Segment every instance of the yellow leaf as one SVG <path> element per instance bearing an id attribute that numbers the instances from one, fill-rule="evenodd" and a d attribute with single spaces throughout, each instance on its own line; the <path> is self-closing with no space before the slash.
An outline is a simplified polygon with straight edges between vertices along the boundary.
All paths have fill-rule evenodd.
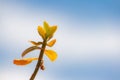
<path id="1" fill-rule="evenodd" d="M 56 60 L 57 56 L 57 53 L 55 51 L 51 50 L 45 50 L 45 53 L 48 58 L 52 61 Z"/>
<path id="2" fill-rule="evenodd" d="M 48 32 L 50 28 L 49 24 L 45 21 L 43 23 L 44 28 L 47 34 L 47 32 Z"/>
<path id="3" fill-rule="evenodd" d="M 57 26 L 53 26 L 49 28 L 51 29 L 48 31 L 48 37 L 54 36 L 53 35 L 57 29 Z"/>
<path id="4" fill-rule="evenodd" d="M 54 34 L 57 29 L 57 26 L 53 26 L 49 29 L 51 29 L 51 34 Z"/>
<path id="5" fill-rule="evenodd" d="M 46 33 L 44 29 L 40 26 L 38 26 L 38 29 L 37 29 L 40 36 L 44 39 L 45 39 L 45 33 Z"/>
<path id="6" fill-rule="evenodd" d="M 55 44 L 56 40 L 57 39 L 54 39 L 48 43 L 47 46 L 51 47 Z"/>
<path id="7" fill-rule="evenodd" d="M 30 63 L 34 60 L 38 60 L 38 58 L 26 58 L 22 59 L 16 59 L 12 62 L 17 65 L 22 65 L 20 66 L 25 65 L 26 65 Z"/>
<path id="8" fill-rule="evenodd" d="M 52 36 L 56 30 L 57 28 L 57 26 L 52 26 L 50 27 L 48 23 L 45 21 L 44 22 L 44 28 L 46 32 L 46 36 L 47 38 Z"/>
<path id="9" fill-rule="evenodd" d="M 36 46 L 43 44 L 41 43 L 43 42 L 39 42 L 31 41 L 29 42 Z"/>
<path id="10" fill-rule="evenodd" d="M 37 49 L 41 49 L 42 48 L 35 46 L 31 46 L 33 47 L 30 47 L 23 51 L 25 52 L 22 53 L 22 57 L 23 57 L 30 52 Z"/>

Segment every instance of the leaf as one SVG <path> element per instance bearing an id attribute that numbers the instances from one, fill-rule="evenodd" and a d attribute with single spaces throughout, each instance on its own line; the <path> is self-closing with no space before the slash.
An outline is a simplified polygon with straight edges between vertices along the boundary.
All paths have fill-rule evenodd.
<path id="1" fill-rule="evenodd" d="M 38 60 L 38 58 L 26 58 L 22 59 L 16 59 L 12 62 L 17 65 L 22 65 L 20 66 L 25 65 L 26 65 L 30 63 L 34 60 Z"/>
<path id="2" fill-rule="evenodd" d="M 47 37 L 49 37 L 53 36 L 53 35 L 55 32 L 57 28 L 57 26 L 53 26 L 51 27 L 50 27 L 49 31 L 47 33 Z"/>
<path id="3" fill-rule="evenodd" d="M 46 32 L 47 34 L 50 28 L 49 24 L 45 21 L 43 23 L 44 28 Z"/>
<path id="4" fill-rule="evenodd" d="M 31 41 L 29 42 L 36 46 L 43 44 L 41 43 L 43 42 L 39 42 Z"/>
<path id="5" fill-rule="evenodd" d="M 52 61 L 55 61 L 57 57 L 57 53 L 55 51 L 51 50 L 45 50 L 45 53 L 48 58 Z"/>
<path id="6" fill-rule="evenodd" d="M 55 44 L 56 40 L 57 39 L 54 39 L 48 43 L 47 46 L 51 47 Z"/>
<path id="7" fill-rule="evenodd" d="M 47 39 L 48 42 L 53 36 L 53 35 L 49 37 Z"/>
<path id="8" fill-rule="evenodd" d="M 30 47 L 23 51 L 25 52 L 22 53 L 22 57 L 23 57 L 28 53 L 36 49 L 40 49 L 42 48 L 35 46 L 31 46 L 33 47 Z"/>
<path id="9" fill-rule="evenodd" d="M 44 29 L 40 26 L 38 26 L 38 29 L 37 29 L 40 36 L 44 39 L 45 39 L 45 33 L 46 33 Z"/>
<path id="10" fill-rule="evenodd" d="M 57 28 L 57 26 L 52 26 L 50 27 L 48 23 L 45 21 L 44 21 L 43 25 L 46 32 L 46 37 L 50 39 L 53 35 Z"/>
<path id="11" fill-rule="evenodd" d="M 53 26 L 49 29 L 51 29 L 51 35 L 54 34 L 57 29 L 57 26 Z"/>

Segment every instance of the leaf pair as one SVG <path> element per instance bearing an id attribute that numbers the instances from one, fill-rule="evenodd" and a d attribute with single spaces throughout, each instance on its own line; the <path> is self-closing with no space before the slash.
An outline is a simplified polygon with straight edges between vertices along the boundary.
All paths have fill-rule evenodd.
<path id="1" fill-rule="evenodd" d="M 51 50 L 45 50 L 44 52 L 48 58 L 52 61 L 54 61 L 57 57 L 57 53 L 55 51 Z M 37 49 L 41 49 L 42 48 L 35 46 L 34 46 L 27 48 L 22 54 L 21 56 L 23 57 L 30 52 Z"/>
<path id="2" fill-rule="evenodd" d="M 55 44 L 56 40 L 57 39 L 55 39 L 51 40 L 51 41 L 47 43 L 47 46 L 51 47 Z M 30 41 L 30 43 L 31 43 L 35 46 L 33 47 L 41 45 L 43 43 L 41 42 Z M 40 49 L 37 47 L 36 47 L 36 48 Z"/>
<path id="3" fill-rule="evenodd" d="M 26 65 L 32 62 L 33 60 L 38 60 L 38 58 L 23 58 L 23 59 L 14 59 L 14 62 L 13 63 L 17 65 L 21 65 L 21 66 Z M 57 55 L 55 51 L 52 50 L 45 50 L 45 53 L 46 55 L 51 61 L 54 61 L 57 58 Z M 27 51 L 24 51 L 24 53 L 22 54 L 22 57 L 24 57 L 27 53 L 30 52 L 30 51 L 28 51 L 28 48 Z M 30 48 L 32 49 L 31 51 L 35 49 L 35 47 L 32 47 L 32 48 L 30 47 L 29 50 L 30 50 Z M 32 48 L 34 48 L 34 49 L 32 49 Z M 27 52 L 25 53 L 25 52 Z"/>
<path id="4" fill-rule="evenodd" d="M 50 27 L 48 23 L 45 21 L 44 20 L 43 27 L 39 26 L 38 27 L 38 31 L 39 35 L 44 39 L 42 40 L 47 39 L 48 39 L 52 38 L 52 37 L 55 32 L 57 28 L 57 26 L 52 26 Z"/>
<path id="5" fill-rule="evenodd" d="M 31 43 L 35 46 L 38 46 L 42 44 L 42 42 L 41 42 L 29 41 Z"/>

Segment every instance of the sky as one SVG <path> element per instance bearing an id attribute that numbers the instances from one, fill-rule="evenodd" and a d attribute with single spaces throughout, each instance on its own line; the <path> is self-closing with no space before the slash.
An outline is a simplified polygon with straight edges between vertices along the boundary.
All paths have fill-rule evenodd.
<path id="1" fill-rule="evenodd" d="M 31 40 L 36 41 L 40 41 L 42 40 L 37 31 L 37 25 L 43 25 L 43 22 L 46 21 L 51 25 L 57 25 L 58 29 L 53 37 L 57 39 L 56 43 L 52 49 L 53 49 L 57 52 L 58 56 L 57 60 L 55 62 L 51 62 L 45 55 L 44 57 L 45 63 L 45 67 L 46 67 L 45 71 L 39 71 L 35 79 L 36 80 L 120 80 L 120 0 L 0 0 L 0 56 L 0 80 L 28 80 L 33 72 L 36 64 L 36 61 L 26 66 L 17 66 L 13 64 L 13 60 L 17 58 L 21 58 L 21 54 L 26 48 L 32 45 L 27 41 Z M 39 55 L 39 51 L 34 51 L 29 54 L 25 57 L 35 57 Z"/>

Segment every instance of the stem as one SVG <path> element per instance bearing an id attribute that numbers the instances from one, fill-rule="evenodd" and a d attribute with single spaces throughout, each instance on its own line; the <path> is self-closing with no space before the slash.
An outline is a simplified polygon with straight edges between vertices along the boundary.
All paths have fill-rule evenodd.
<path id="1" fill-rule="evenodd" d="M 41 51 L 40 52 L 37 64 L 36 63 L 36 67 L 33 73 L 30 78 L 30 80 L 34 80 L 35 77 L 42 63 L 42 60 L 44 52 L 46 45 L 46 38 L 43 42 Z"/>

